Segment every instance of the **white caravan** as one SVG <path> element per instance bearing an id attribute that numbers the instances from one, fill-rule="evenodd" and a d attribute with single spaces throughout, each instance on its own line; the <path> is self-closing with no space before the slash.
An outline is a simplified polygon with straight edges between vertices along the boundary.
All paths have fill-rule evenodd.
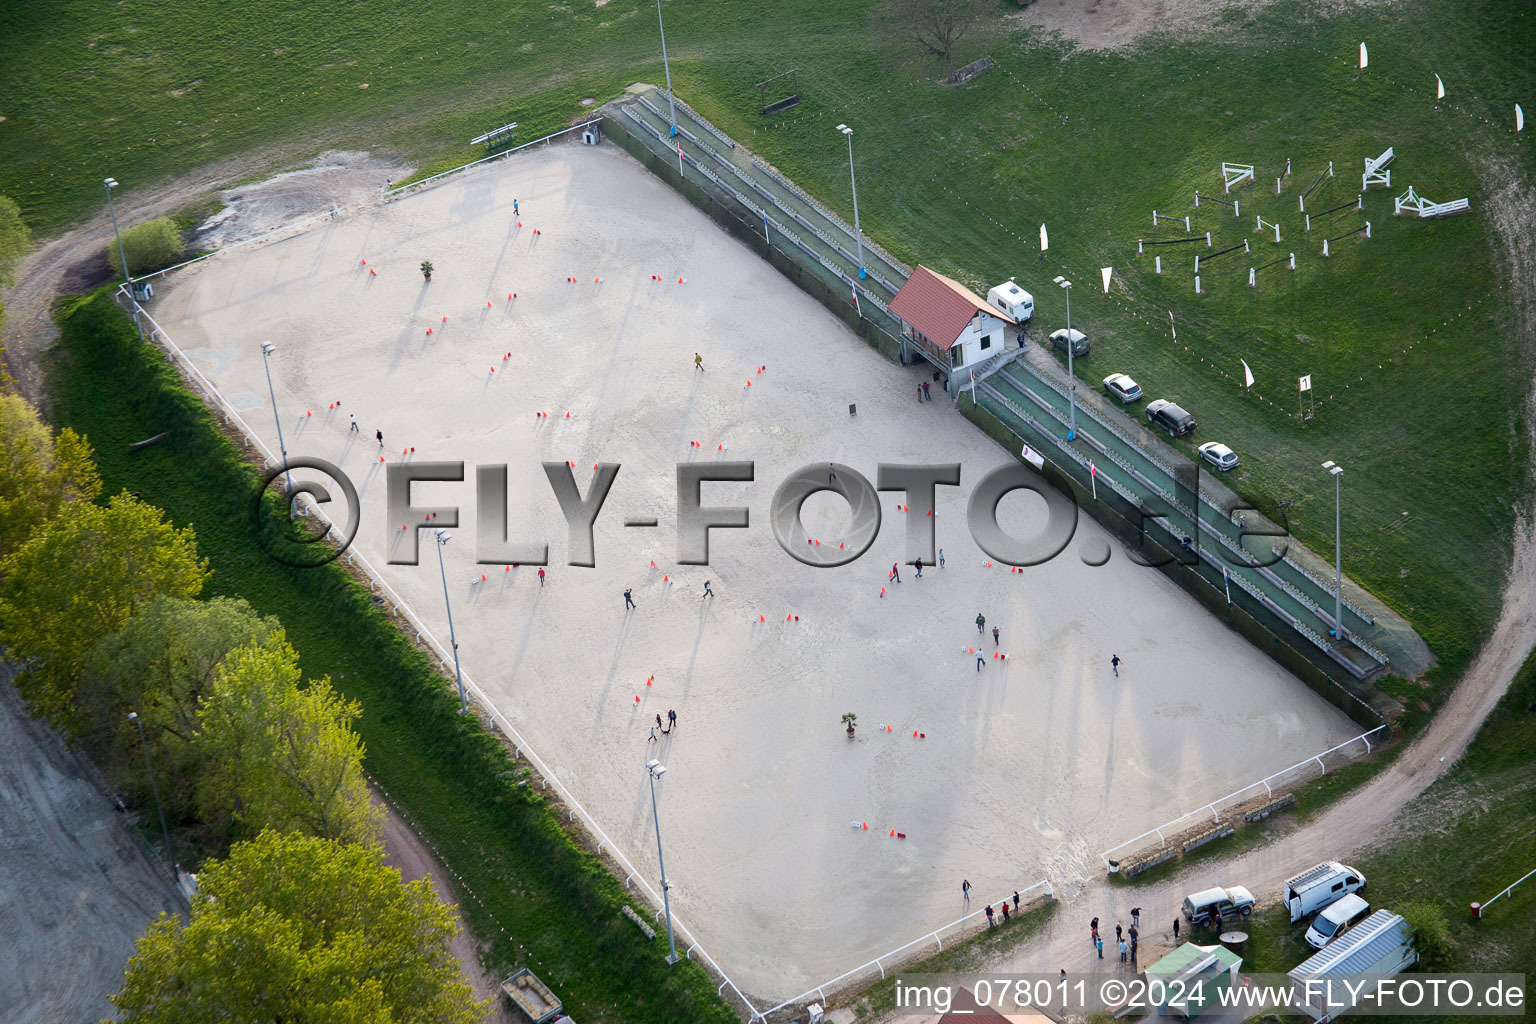
<path id="1" fill-rule="evenodd" d="M 987 299 L 989 304 L 1020 324 L 1032 318 L 1034 310 L 1033 296 L 1011 280 L 989 289 Z"/>
<path id="2" fill-rule="evenodd" d="M 1364 876 L 1353 868 L 1335 861 L 1318 864 L 1287 881 L 1282 892 L 1282 901 L 1288 908 L 1293 923 L 1329 905 L 1343 896 L 1361 891 L 1367 882 Z"/>

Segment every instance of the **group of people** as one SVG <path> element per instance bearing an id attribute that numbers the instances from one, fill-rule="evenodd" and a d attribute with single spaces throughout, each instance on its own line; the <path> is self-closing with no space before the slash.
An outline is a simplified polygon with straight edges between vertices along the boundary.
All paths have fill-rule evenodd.
<path id="1" fill-rule="evenodd" d="M 1120 962 L 1134 964 L 1137 958 L 1141 907 L 1134 907 L 1130 909 L 1131 925 L 1127 928 L 1116 922 L 1114 927 Z M 1090 922 L 1090 938 L 1100 960 L 1104 958 L 1104 941 L 1099 932 L 1099 919 L 1096 915 Z M 1176 941 L 1179 933 L 1179 923 L 1176 917 L 1173 927 L 1174 936 Z"/>
<path id="2" fill-rule="evenodd" d="M 655 717 L 656 725 L 650 729 L 649 742 L 655 741 L 659 742 L 658 729 L 663 736 L 669 734 L 675 726 L 677 721 L 677 714 L 675 710 L 669 709 L 667 713 L 667 720 L 664 727 L 661 714 L 657 713 Z"/>
<path id="3" fill-rule="evenodd" d="M 1009 900 L 1005 898 L 999 904 L 1001 923 L 1009 922 L 1013 913 L 1017 913 L 1020 907 L 1021 897 L 1020 891 L 1015 890 L 1012 896 L 1012 912 L 1010 912 Z M 998 910 L 994 910 L 993 905 L 989 904 L 983 909 L 990 928 L 998 925 Z M 967 879 L 962 879 L 962 892 L 964 901 L 969 904 L 970 898 L 971 885 Z"/>

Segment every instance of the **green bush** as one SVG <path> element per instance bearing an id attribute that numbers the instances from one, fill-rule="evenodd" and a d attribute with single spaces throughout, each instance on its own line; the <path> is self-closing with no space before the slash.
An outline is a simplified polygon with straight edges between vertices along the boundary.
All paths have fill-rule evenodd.
<path id="1" fill-rule="evenodd" d="M 1450 927 L 1443 909 L 1429 903 L 1410 903 L 1401 908 L 1400 913 L 1413 931 L 1415 945 L 1423 965 L 1431 967 L 1443 961 L 1451 950 Z"/>
<path id="2" fill-rule="evenodd" d="M 136 277 L 170 266 L 185 250 L 185 245 L 175 222 L 166 216 L 132 226 L 121 233 L 122 248 L 126 253 L 129 268 Z M 112 238 L 106 243 L 106 253 L 110 265 L 119 278 L 125 276 L 116 238 Z"/>

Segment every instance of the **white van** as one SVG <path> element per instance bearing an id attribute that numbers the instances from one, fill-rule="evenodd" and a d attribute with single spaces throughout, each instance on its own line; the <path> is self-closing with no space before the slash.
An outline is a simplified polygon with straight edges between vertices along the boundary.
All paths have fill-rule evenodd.
<path id="1" fill-rule="evenodd" d="M 1321 911 L 1314 919 L 1304 937 L 1306 942 L 1314 948 L 1321 949 L 1371 913 L 1370 905 L 1358 895 L 1346 894 Z"/>
<path id="2" fill-rule="evenodd" d="M 1295 922 L 1327 906 L 1345 895 L 1362 891 L 1367 881 L 1362 874 L 1351 867 L 1334 861 L 1318 864 L 1287 881 L 1282 891 L 1282 901 L 1289 909 L 1291 922 Z"/>
<path id="3" fill-rule="evenodd" d="M 1183 901 L 1182 912 L 1186 921 L 1197 924 L 1206 922 L 1215 914 L 1223 918 L 1250 915 L 1256 902 L 1249 890 L 1239 885 L 1226 888 L 1213 888 L 1192 894 Z"/>
<path id="4" fill-rule="evenodd" d="M 1034 308 L 1033 296 L 1011 280 L 992 288 L 988 291 L 988 303 L 1012 319 L 1021 324 L 1033 317 Z"/>

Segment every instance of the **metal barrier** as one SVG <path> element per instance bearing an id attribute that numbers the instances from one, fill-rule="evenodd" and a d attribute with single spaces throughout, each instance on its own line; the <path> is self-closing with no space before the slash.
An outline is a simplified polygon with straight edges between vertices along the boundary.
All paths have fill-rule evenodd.
<path id="1" fill-rule="evenodd" d="M 606 852 L 626 870 L 625 886 L 636 879 L 658 909 L 663 905 L 663 899 L 542 760 L 533 751 L 528 743 L 466 671 L 462 673 L 464 686 L 489 713 L 494 725 L 515 742 L 515 756 L 525 758 L 538 770 L 545 789 L 552 785 L 573 816 L 579 815 L 588 831 L 598 839 L 598 853 Z M 126 285 L 120 285 L 117 291 L 118 299 L 127 298 L 132 311 L 143 317 L 152 327 L 151 336 L 179 361 L 184 373 L 198 384 L 222 410 L 226 422 L 238 424 L 248 443 L 253 442 L 264 455 L 264 464 L 279 462 L 278 457 L 245 421 L 225 396 L 195 365 L 170 336 L 128 292 Z M 363 554 L 353 549 L 348 552 L 350 564 L 360 566 L 372 587 L 379 586 L 415 631 L 418 639 L 425 639 L 436 652 L 444 666 L 451 663 L 451 652 Z M 718 995 L 728 986 L 751 1014 L 751 1021 L 763 1020 L 763 1016 L 702 947 L 685 925 L 673 914 L 674 927 L 690 944 L 687 954 L 691 960 L 695 951 L 722 981 Z M 333 527 L 337 526 L 322 507 L 303 497 L 307 503 L 306 514 L 316 514 Z"/>
<path id="2" fill-rule="evenodd" d="M 1510 897 L 1512 890 L 1525 881 L 1536 875 L 1536 870 L 1532 870 L 1485 903 L 1480 904 L 1478 909 L 1477 916 L 1481 916 L 1482 912 L 1486 911 L 1489 906 L 1498 899 Z"/>
<path id="3" fill-rule="evenodd" d="M 541 143 L 547 143 L 558 137 L 586 128 L 602 120 L 601 116 L 595 116 L 589 120 L 495 154 L 475 160 L 412 182 L 381 192 L 381 200 L 387 202 L 400 197 L 408 191 L 415 190 L 439 179 L 482 164 L 502 159 L 522 150 Z"/>
<path id="4" fill-rule="evenodd" d="M 943 950 L 941 934 L 962 925 L 985 914 L 985 910 L 976 910 L 887 953 L 808 990 L 763 1012 L 762 1019 L 766 1021 L 768 1015 L 800 1004 L 815 996 L 822 1001 L 826 1000 L 826 989 L 837 991 L 834 987 L 873 968 L 878 969 L 882 980 L 886 975 L 884 961 L 898 958 L 913 948 L 931 941 L 936 944 L 938 952 Z M 1043 889 L 1043 893 L 1048 899 L 1053 896 L 1048 879 L 1043 879 L 1017 892 L 1021 897 L 1038 889 Z M 984 906 L 989 906 L 1009 901 L 1014 893 L 1009 893 L 1000 899 L 991 901 Z"/>
<path id="5" fill-rule="evenodd" d="M 1270 783 L 1298 770 L 1316 764 L 1326 775 L 1326 765 L 1322 760 L 1325 756 L 1357 743 L 1365 742 L 1366 753 L 1372 752 L 1370 737 L 1389 728 L 1384 724 L 1319 753 L 1265 778 L 1210 802 L 1203 806 L 1169 821 L 1138 836 L 1102 851 L 1099 855 L 1107 868 L 1112 868 L 1109 854 L 1124 849 L 1156 835 L 1160 841 L 1160 848 L 1167 848 L 1167 832 L 1175 831 L 1175 827 L 1196 815 L 1211 814 L 1213 822 L 1220 822 L 1220 814 L 1217 808 L 1254 791 L 1262 785 L 1267 795 L 1272 796 L 1273 790 Z"/>

